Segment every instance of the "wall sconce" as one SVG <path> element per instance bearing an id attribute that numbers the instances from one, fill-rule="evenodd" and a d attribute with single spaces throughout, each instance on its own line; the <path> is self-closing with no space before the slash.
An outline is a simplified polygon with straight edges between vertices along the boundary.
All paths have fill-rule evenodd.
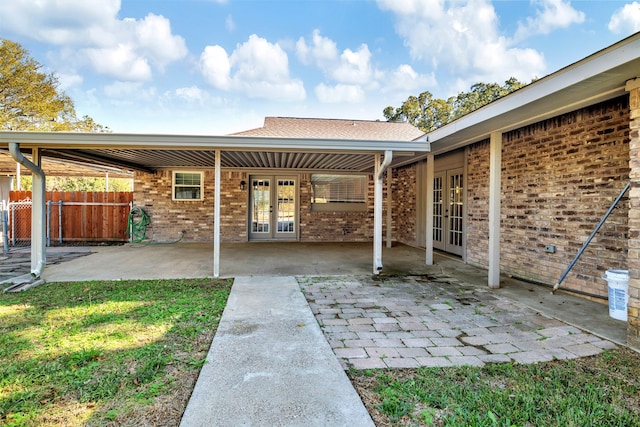
<path id="1" fill-rule="evenodd" d="M 242 180 L 240 183 L 240 190 L 245 190 L 246 188 L 246 181 Z"/>

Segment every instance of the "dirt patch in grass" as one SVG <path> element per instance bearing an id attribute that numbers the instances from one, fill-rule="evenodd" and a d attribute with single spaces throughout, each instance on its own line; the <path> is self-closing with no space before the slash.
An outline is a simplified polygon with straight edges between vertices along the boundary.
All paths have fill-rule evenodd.
<path id="1" fill-rule="evenodd" d="M 377 426 L 438 426 L 483 425 L 563 426 L 567 425 L 640 426 L 640 354 L 623 347 L 596 356 L 528 365 L 506 364 L 492 364 L 481 368 L 467 367 L 348 371 L 350 378 Z"/>

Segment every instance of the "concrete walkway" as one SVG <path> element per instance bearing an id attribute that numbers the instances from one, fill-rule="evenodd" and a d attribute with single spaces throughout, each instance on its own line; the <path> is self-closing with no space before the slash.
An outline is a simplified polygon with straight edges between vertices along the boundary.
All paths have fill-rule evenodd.
<path id="1" fill-rule="evenodd" d="M 181 422 L 181 427 L 204 426 L 374 426 L 371 418 L 324 337 L 294 277 L 237 277 L 204 366 L 201 372 Z"/>

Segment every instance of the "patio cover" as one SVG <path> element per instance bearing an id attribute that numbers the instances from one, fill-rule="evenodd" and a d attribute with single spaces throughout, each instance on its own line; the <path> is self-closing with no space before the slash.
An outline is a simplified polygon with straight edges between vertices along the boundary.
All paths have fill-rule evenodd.
<path id="1" fill-rule="evenodd" d="M 376 275 L 382 268 L 382 180 L 386 168 L 424 156 L 430 149 L 427 140 L 409 141 L 324 139 L 318 138 L 280 138 L 237 136 L 160 135 L 148 134 L 90 133 L 62 133 L 2 131 L 0 135 L 0 149 L 7 148 L 31 170 L 41 169 L 42 157 L 148 172 L 170 168 L 213 168 L 215 172 L 214 203 L 214 238 L 213 275 L 218 278 L 220 253 L 220 169 L 283 169 L 291 171 L 364 172 L 373 173 L 375 178 L 374 223 L 374 250 L 373 271 Z M 44 174 L 33 173 L 34 203 L 32 211 L 32 250 L 31 254 L 32 276 L 39 277 L 45 263 L 45 250 L 43 240 L 45 233 L 43 216 L 45 209 L 43 196 L 36 196 L 37 191 L 44 192 Z M 23 158 L 27 153 L 31 156 L 32 162 Z"/>

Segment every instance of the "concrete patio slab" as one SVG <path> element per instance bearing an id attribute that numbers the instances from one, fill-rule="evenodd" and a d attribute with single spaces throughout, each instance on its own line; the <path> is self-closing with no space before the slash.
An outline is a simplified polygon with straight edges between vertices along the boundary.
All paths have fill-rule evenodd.
<path id="1" fill-rule="evenodd" d="M 434 265 L 428 266 L 424 264 L 425 254 L 423 250 L 395 243 L 392 248 L 383 248 L 384 277 L 400 276 L 433 277 L 446 283 L 455 282 L 465 283 L 517 301 L 542 313 L 621 344 L 626 343 L 627 323 L 609 317 L 606 301 L 596 302 L 559 291 L 553 294 L 546 287 L 525 282 L 506 276 L 501 278 L 501 288 L 489 291 L 487 287 L 487 271 L 464 263 L 459 259 L 438 253 L 434 254 Z M 212 277 L 213 268 L 213 243 L 179 243 L 175 244 L 108 246 L 83 248 L 47 248 L 47 254 L 51 251 L 91 251 L 90 255 L 53 265 L 48 265 L 43 274 L 45 281 L 108 280 Z M 258 275 L 283 276 L 348 276 L 371 275 L 372 247 L 370 243 L 292 243 L 261 242 L 257 243 L 223 243 L 221 249 L 221 277 L 230 277 Z M 449 306 L 435 301 L 431 308 L 438 310 L 449 310 Z M 489 322 L 478 327 L 492 326 Z M 398 301 L 398 310 L 402 307 Z"/>

